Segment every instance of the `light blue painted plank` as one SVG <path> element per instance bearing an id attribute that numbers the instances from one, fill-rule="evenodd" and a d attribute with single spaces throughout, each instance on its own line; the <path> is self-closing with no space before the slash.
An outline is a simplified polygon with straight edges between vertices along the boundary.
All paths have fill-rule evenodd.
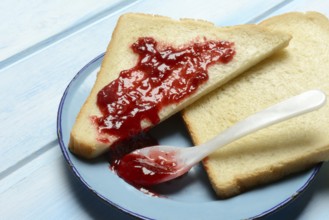
<path id="1" fill-rule="evenodd" d="M 97 19 L 99 15 L 106 13 L 121 4 L 128 4 L 128 1 L 120 0 L 100 0 L 96 1 L 90 0 L 86 0 L 82 1 L 76 0 L 67 1 L 63 0 L 55 0 L 51 1 L 37 0 L 24 1 L 14 0 L 1 0 L 0 5 L 1 10 L 0 17 L 1 22 L 0 25 L 0 67 L 9 62 L 8 59 L 12 62 L 13 58 L 18 59 L 27 54 L 30 53 L 51 41 L 58 35 L 64 34 L 71 29 L 81 25 L 92 20 Z"/>
<path id="2" fill-rule="evenodd" d="M 222 26 L 243 24 L 263 13 L 277 7 L 279 5 L 280 7 L 290 1 L 280 0 L 272 0 L 268 1 L 254 0 L 230 0 L 232 1 L 214 0 L 200 1 L 200 0 L 178 1 L 174 0 L 160 1 L 155 1 L 155 4 L 151 4 L 151 0 L 147 0 L 129 9 L 132 11 L 139 12 L 139 11 L 159 14 L 175 18 L 177 19 L 186 17 L 187 18 L 191 18 L 202 19 L 213 22 L 217 25 Z"/>
<path id="3" fill-rule="evenodd" d="M 260 20 L 267 19 L 265 18 L 269 17 L 289 12 L 293 12 L 296 11 L 300 12 L 315 11 L 323 14 L 329 17 L 329 1 L 323 0 L 316 1 L 302 0 L 294 0 L 285 5 L 272 13 L 269 13 L 258 20 Z"/>

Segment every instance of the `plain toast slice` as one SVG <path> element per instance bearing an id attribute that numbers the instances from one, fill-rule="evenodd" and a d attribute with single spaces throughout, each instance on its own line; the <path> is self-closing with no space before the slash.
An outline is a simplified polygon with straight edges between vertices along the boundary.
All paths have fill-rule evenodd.
<path id="1" fill-rule="evenodd" d="M 277 16 L 264 21 L 260 25 L 272 30 L 285 32 L 293 37 L 288 47 L 258 64 L 225 85 L 199 100 L 184 111 L 183 116 L 195 144 L 202 144 L 235 123 L 254 113 L 282 100 L 310 89 L 319 89 L 329 94 L 329 64 L 328 60 L 329 46 L 329 20 L 324 16 L 316 12 L 300 13 L 295 12 Z M 329 104 L 319 110 L 270 127 L 257 132 L 226 146 L 208 157 L 203 162 L 211 183 L 218 196 L 225 198 L 239 194 L 256 186 L 280 179 L 292 173 L 304 170 L 318 163 L 329 159 L 329 137 L 328 133 L 329 117 Z"/>

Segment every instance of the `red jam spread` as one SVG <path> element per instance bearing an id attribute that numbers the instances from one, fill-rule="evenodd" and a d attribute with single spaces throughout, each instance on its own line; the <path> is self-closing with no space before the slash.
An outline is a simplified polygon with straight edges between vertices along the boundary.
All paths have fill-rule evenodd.
<path id="1" fill-rule="evenodd" d="M 137 64 L 132 68 L 121 72 L 118 78 L 107 85 L 98 93 L 97 100 L 97 104 L 103 116 L 93 119 L 100 133 L 103 133 L 117 136 L 119 139 L 135 135 L 143 130 L 141 122 L 145 120 L 152 124 L 157 124 L 160 120 L 158 114 L 161 109 L 168 105 L 177 103 L 186 98 L 197 90 L 199 86 L 208 80 L 208 76 L 207 71 L 210 66 L 216 63 L 227 63 L 233 59 L 235 52 L 233 43 L 225 41 L 212 41 L 196 42 L 182 48 L 178 48 L 159 46 L 157 41 L 149 37 L 139 38 L 136 42 L 132 44 L 131 49 L 139 56 Z"/>
<path id="2" fill-rule="evenodd" d="M 117 174 L 123 179 L 127 182 L 135 186 L 149 186 L 157 184 L 162 182 L 172 175 L 175 175 L 176 171 L 179 170 L 179 166 L 175 161 L 175 151 L 171 152 L 165 152 L 153 150 L 148 157 L 135 153 L 128 154 L 123 157 L 118 164 L 116 168 Z"/>

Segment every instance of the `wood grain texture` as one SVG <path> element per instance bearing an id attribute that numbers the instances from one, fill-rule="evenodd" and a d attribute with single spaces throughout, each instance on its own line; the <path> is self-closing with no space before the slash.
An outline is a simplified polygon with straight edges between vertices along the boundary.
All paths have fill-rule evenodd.
<path id="1" fill-rule="evenodd" d="M 298 0 L 290 1 L 278 0 L 264 1 L 259 0 L 223 1 L 210 0 L 204 1 L 191 0 L 187 5 L 185 1 L 166 0 L 168 1 L 155 0 L 135 1 L 134 4 L 118 4 L 123 1 L 76 1 L 47 1 L 35 0 L 26 2 L 5 0 L 0 3 L 2 9 L 1 18 L 0 31 L 6 35 L 0 34 L 0 62 L 15 56 L 14 59 L 0 67 L 0 121 L 0 141 L 1 145 L 0 152 L 2 156 L 0 167 L 0 202 L 1 212 L 0 219 L 89 219 L 132 219 L 126 215 L 106 205 L 84 188 L 68 169 L 57 144 L 56 127 L 56 117 L 59 101 L 68 83 L 85 64 L 105 50 L 118 17 L 122 13 L 131 11 L 166 15 L 174 18 L 187 17 L 208 20 L 218 25 L 229 25 L 260 21 L 268 16 L 294 10 L 302 11 L 317 10 L 329 16 L 329 7 L 327 1 L 316 1 Z M 325 205 L 329 203 L 329 187 L 325 182 L 328 178 L 329 166 L 325 165 L 314 185 L 308 191 L 306 195 L 293 204 L 265 219 L 284 219 L 289 214 L 294 219 L 322 219 L 329 214 Z M 27 53 L 20 53 L 36 44 L 43 43 Z"/>

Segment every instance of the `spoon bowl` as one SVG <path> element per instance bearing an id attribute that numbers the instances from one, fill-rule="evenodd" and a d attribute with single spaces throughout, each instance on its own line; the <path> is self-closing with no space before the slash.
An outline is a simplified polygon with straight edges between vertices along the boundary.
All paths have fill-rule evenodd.
<path id="1" fill-rule="evenodd" d="M 118 175 L 128 182 L 134 185 L 139 186 L 146 186 L 153 185 L 168 181 L 175 178 L 180 176 L 189 171 L 193 166 L 186 166 L 186 157 L 185 155 L 188 149 L 179 147 L 167 146 L 161 146 L 159 145 L 136 150 L 131 153 L 124 156 L 121 160 L 119 164 L 116 169 Z"/>
<path id="2" fill-rule="evenodd" d="M 185 148 L 169 146 L 155 146 L 143 148 L 126 155 L 122 158 L 117 169 L 118 175 L 129 183 L 140 186 L 147 186 L 157 184 L 171 180 L 184 174 L 203 159 L 216 150 L 234 141 L 258 130 L 283 121 L 306 113 L 318 109 L 324 105 L 326 101 L 326 96 L 321 90 L 311 90 L 283 101 L 254 114 L 239 122 L 224 131 L 214 138 L 207 142 L 196 147 Z"/>

